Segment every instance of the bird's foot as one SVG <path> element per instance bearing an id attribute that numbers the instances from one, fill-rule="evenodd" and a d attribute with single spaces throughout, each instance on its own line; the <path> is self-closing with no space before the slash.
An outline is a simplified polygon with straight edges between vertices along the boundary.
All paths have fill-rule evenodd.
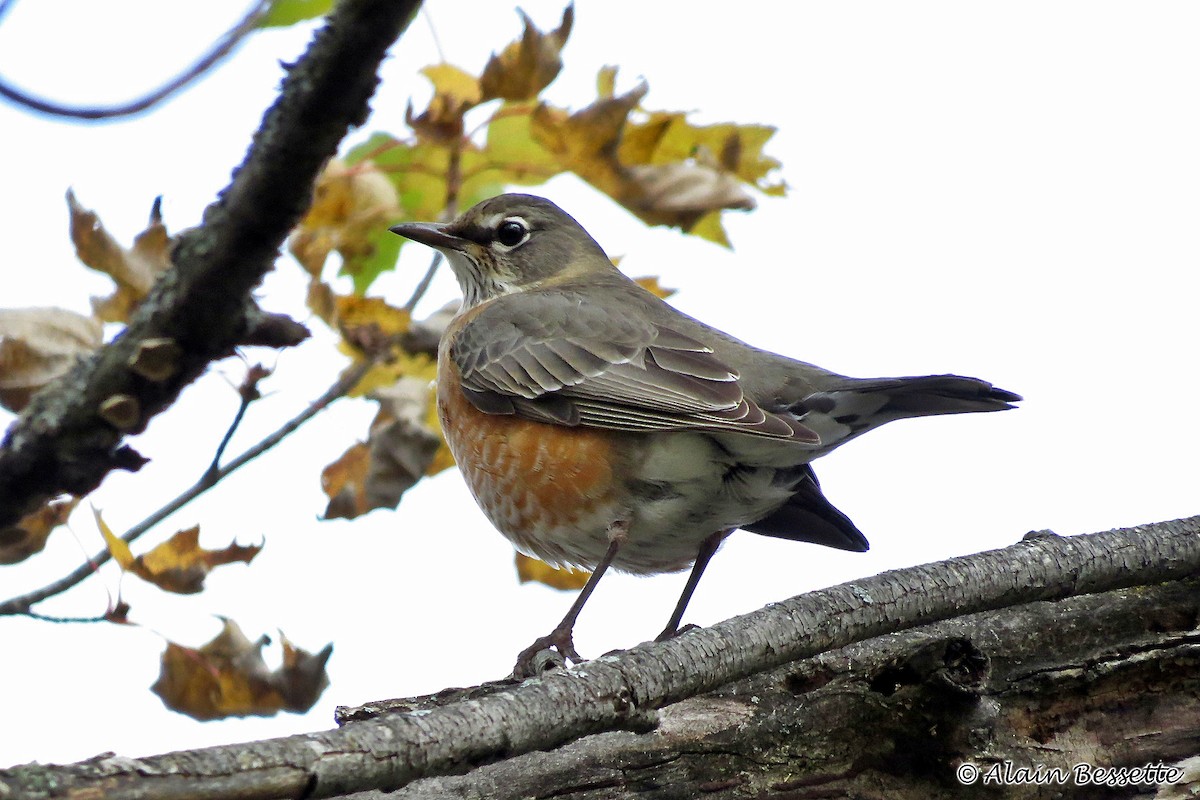
<path id="1" fill-rule="evenodd" d="M 522 679 L 536 676 L 563 667 L 568 660 L 573 663 L 581 663 L 584 659 L 580 657 L 574 646 L 572 628 L 555 628 L 551 633 L 536 640 L 519 654 L 512 674 L 513 678 Z"/>
<path id="2" fill-rule="evenodd" d="M 671 626 L 665 629 L 655 638 L 654 642 L 662 642 L 676 637 L 689 631 L 700 628 L 700 626 L 693 624 L 689 624 L 679 628 Z"/>

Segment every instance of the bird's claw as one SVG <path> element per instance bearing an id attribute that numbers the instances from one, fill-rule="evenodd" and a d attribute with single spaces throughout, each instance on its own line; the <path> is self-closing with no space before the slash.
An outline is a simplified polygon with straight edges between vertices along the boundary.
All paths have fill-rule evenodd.
<path id="1" fill-rule="evenodd" d="M 566 662 L 581 663 L 584 659 L 580 657 L 573 644 L 572 630 L 559 628 L 536 640 L 519 654 L 511 677 L 522 679 L 536 676 L 564 667 Z"/>

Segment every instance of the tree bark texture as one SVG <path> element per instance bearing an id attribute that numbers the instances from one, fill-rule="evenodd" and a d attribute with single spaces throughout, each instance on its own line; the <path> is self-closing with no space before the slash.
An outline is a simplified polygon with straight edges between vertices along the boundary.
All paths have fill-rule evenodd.
<path id="1" fill-rule="evenodd" d="M 1172 765 L 1200 752 L 1200 590 L 1200 516 L 1195 518 L 1077 537 L 1036 534 L 1009 548 L 897 571 L 803 595 L 726 622 L 514 685 L 504 683 L 345 711 L 339 730 L 132 760 L 111 756 L 64 767 L 29 765 L 0 772 L 0 798 L 337 797 L 407 788 L 401 797 L 638 796 L 665 797 L 1099 797 L 1154 796 L 1154 785 L 960 785 L 954 772 L 961 763 L 1025 767 Z"/>

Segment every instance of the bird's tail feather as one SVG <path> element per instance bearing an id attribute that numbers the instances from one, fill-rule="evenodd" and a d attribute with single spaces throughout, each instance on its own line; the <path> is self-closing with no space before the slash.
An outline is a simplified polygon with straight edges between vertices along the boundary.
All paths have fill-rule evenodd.
<path id="1" fill-rule="evenodd" d="M 812 468 L 806 464 L 798 468 L 797 481 L 793 494 L 787 503 L 763 519 L 742 527 L 747 531 L 776 538 L 807 542 L 848 551 L 863 552 L 868 549 L 868 541 L 849 518 L 829 502 L 824 496 Z"/>
<path id="2" fill-rule="evenodd" d="M 855 380 L 852 389 L 857 392 L 886 395 L 886 401 L 879 413 L 893 419 L 933 415 L 1006 410 L 1013 408 L 1012 403 L 1022 400 L 1020 396 L 978 379 L 954 375 L 929 376 Z"/>

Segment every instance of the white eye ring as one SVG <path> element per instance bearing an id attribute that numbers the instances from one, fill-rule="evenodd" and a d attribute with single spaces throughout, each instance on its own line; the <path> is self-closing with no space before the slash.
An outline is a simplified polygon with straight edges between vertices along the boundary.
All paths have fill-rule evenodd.
<path id="1" fill-rule="evenodd" d="M 495 244 L 505 250 L 510 250 L 524 243 L 530 236 L 529 226 L 521 217 L 507 217 L 497 226 L 494 240 Z"/>

